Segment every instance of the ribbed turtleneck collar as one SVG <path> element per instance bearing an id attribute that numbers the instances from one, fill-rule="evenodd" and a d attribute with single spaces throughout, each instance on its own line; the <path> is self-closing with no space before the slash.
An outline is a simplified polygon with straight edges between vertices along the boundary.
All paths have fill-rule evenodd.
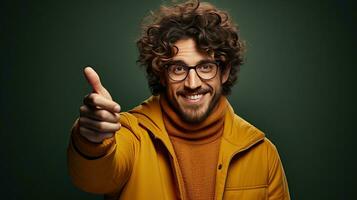
<path id="1" fill-rule="evenodd" d="M 217 104 L 206 119 L 199 123 L 194 124 L 183 121 L 176 111 L 172 107 L 169 103 L 164 95 L 160 95 L 160 104 L 162 108 L 163 112 L 163 120 L 168 133 L 170 137 L 180 138 L 184 140 L 195 141 L 199 140 L 208 142 L 216 138 L 221 135 L 223 128 L 224 121 L 224 117 L 226 112 L 227 105 L 227 99 L 223 96 L 218 100 Z"/>

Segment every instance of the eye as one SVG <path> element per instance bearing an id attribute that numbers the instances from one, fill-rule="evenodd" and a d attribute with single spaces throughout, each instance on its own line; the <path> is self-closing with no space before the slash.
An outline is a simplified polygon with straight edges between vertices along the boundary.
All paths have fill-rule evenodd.
<path id="1" fill-rule="evenodd" d="M 185 67 L 183 65 L 175 64 L 173 65 L 171 65 L 171 70 L 169 71 L 171 71 L 175 74 L 181 74 L 185 73 Z"/>
<path id="2" fill-rule="evenodd" d="M 206 64 L 202 64 L 198 66 L 198 70 L 202 72 L 209 72 L 213 71 L 216 66 L 215 64 L 211 63 L 204 63 Z"/>

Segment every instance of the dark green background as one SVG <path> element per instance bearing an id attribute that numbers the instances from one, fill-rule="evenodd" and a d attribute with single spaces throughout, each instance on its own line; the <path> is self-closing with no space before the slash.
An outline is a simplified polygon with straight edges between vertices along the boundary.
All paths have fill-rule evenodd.
<path id="1" fill-rule="evenodd" d="M 138 104 L 150 95 L 143 70 L 136 65 L 137 53 L 134 40 L 139 36 L 141 19 L 152 10 L 157 8 L 162 1 L 133 1 L 14 1 L 1 3 L 1 112 L 1 167 L 1 187 L 0 199 L 101 199 L 101 197 L 84 193 L 72 185 L 67 174 L 66 155 L 70 127 L 77 116 L 82 99 L 90 90 L 82 74 L 83 66 L 92 65 L 101 76 L 103 83 L 123 109 L 127 110 Z M 241 29 L 241 36 L 248 42 L 247 61 L 242 68 L 239 82 L 233 89 L 230 101 L 238 114 L 265 132 L 278 148 L 286 171 L 292 199 L 352 199 L 355 185 L 356 158 L 355 154 L 356 132 L 355 128 L 356 110 L 355 84 L 356 64 L 356 8 L 350 0 L 324 0 L 311 2 L 306 0 L 240 1 L 210 1 L 223 9 L 228 10 Z"/>

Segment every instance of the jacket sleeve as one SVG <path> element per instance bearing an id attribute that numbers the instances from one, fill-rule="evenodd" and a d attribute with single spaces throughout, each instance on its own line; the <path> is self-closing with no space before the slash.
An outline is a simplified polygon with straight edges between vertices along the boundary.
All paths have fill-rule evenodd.
<path id="1" fill-rule="evenodd" d="M 285 174 L 282 163 L 279 156 L 278 152 L 275 146 L 269 141 L 270 144 L 268 148 L 269 171 L 268 190 L 268 199 L 271 200 L 290 200 L 290 196 L 288 186 L 287 180 Z"/>
<path id="2" fill-rule="evenodd" d="M 139 143 L 138 140 L 132 132 L 128 128 L 123 127 L 116 133 L 114 138 L 108 139 L 99 144 L 95 144 L 88 141 L 78 133 L 78 125 L 77 121 L 72 129 L 71 137 L 67 152 L 67 161 L 69 174 L 74 185 L 87 192 L 98 194 L 105 194 L 119 192 L 128 179 L 131 173 Z"/>

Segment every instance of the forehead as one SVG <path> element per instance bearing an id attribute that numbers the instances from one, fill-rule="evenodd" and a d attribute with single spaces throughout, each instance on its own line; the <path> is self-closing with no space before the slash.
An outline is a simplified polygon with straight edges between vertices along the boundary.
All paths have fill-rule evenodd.
<path id="1" fill-rule="evenodd" d="M 192 39 L 191 38 L 187 39 L 182 39 L 177 41 L 174 45 L 178 48 L 178 52 L 177 53 L 173 58 L 173 60 L 180 60 L 184 62 L 189 65 L 195 65 L 201 61 L 202 60 L 206 60 L 212 58 L 207 55 L 207 54 L 200 51 L 197 48 L 196 42 Z"/>

